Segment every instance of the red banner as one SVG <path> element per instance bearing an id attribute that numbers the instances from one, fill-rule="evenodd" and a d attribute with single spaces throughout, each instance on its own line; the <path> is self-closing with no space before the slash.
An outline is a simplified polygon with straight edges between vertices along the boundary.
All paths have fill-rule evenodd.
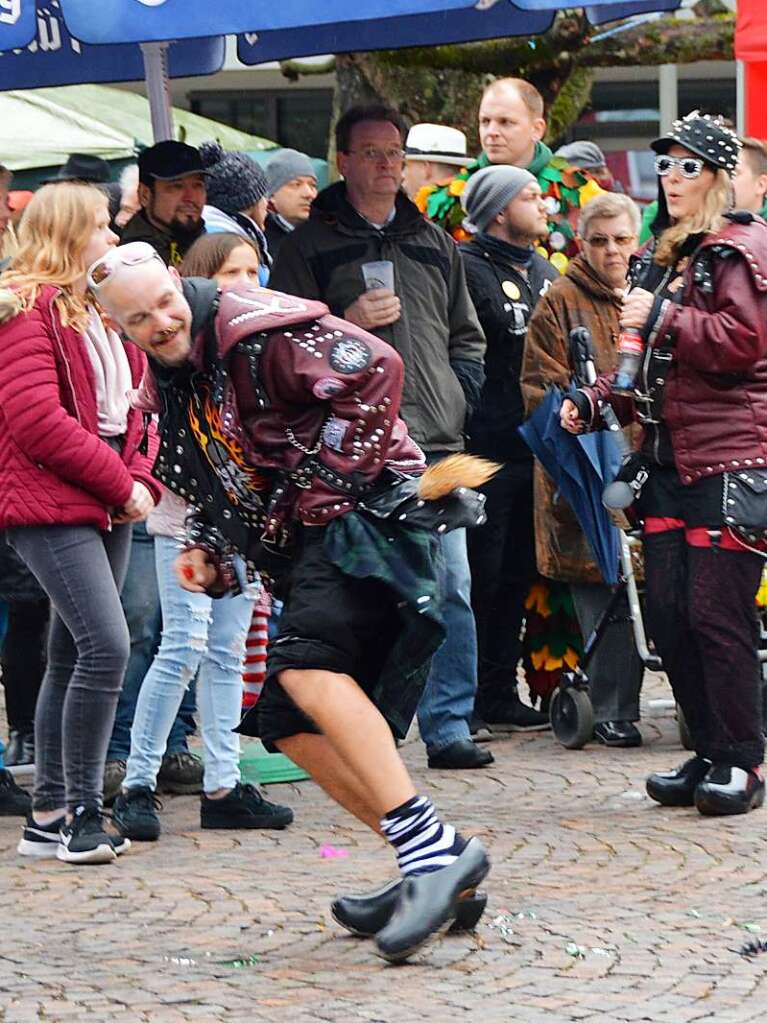
<path id="1" fill-rule="evenodd" d="M 750 62 L 767 61 L 767 2 L 763 0 L 737 0 L 737 16 L 735 42 L 735 54 L 737 59 Z"/>

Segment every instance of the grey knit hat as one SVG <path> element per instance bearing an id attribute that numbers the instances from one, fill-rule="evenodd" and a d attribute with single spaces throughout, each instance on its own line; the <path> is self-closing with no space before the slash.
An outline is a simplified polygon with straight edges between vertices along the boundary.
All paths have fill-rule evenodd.
<path id="1" fill-rule="evenodd" d="M 498 214 L 528 185 L 536 182 L 536 178 L 527 170 L 509 165 L 498 165 L 484 168 L 470 176 L 461 196 L 461 203 L 471 223 L 480 231 L 484 231 Z"/>
<path id="2" fill-rule="evenodd" d="M 316 180 L 317 174 L 310 158 L 301 152 L 289 148 L 284 150 L 266 164 L 266 173 L 268 184 L 268 195 L 272 196 L 287 183 L 301 177 L 310 177 Z"/>
<path id="3" fill-rule="evenodd" d="M 267 183 L 265 173 L 256 162 L 245 154 L 240 152 L 226 151 L 216 142 L 205 142 L 199 148 L 203 164 L 208 174 L 207 183 L 207 202 L 230 215 L 249 209 L 267 194 Z"/>

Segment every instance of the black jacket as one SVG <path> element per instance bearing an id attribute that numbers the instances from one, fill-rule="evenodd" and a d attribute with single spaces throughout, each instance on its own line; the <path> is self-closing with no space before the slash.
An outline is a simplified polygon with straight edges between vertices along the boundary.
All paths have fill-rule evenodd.
<path id="1" fill-rule="evenodd" d="M 201 219 L 198 231 L 185 233 L 183 237 L 174 237 L 171 233 L 164 231 L 150 223 L 144 214 L 144 210 L 139 210 L 126 225 L 121 236 L 121 244 L 138 241 L 144 241 L 151 245 L 158 253 L 166 264 L 170 266 L 178 267 L 182 261 L 188 250 L 196 239 L 205 233 L 205 224 Z"/>
<path id="2" fill-rule="evenodd" d="M 485 380 L 479 405 L 470 422 L 469 450 L 489 458 L 502 461 L 532 457 L 529 449 L 516 431 L 525 418 L 520 382 L 527 324 L 539 298 L 560 274 L 547 260 L 535 253 L 527 270 L 512 259 L 513 248 L 501 240 L 486 234 L 480 235 L 460 247 L 470 292 L 486 337 Z"/>
<path id="3" fill-rule="evenodd" d="M 338 317 L 366 290 L 361 266 L 369 261 L 388 260 L 394 264 L 395 291 L 402 303 L 401 319 L 374 332 L 398 351 L 406 367 L 401 413 L 414 440 L 426 451 L 460 451 L 464 445 L 463 435 L 467 415 L 478 398 L 483 378 L 484 338 L 466 283 L 463 267 L 456 245 L 444 231 L 425 220 L 403 192 L 397 194 L 394 219 L 380 230 L 361 217 L 347 200 L 345 185 L 342 181 L 323 190 L 313 203 L 310 219 L 284 238 L 270 278 L 270 287 L 294 295 L 324 301 Z"/>
<path id="4" fill-rule="evenodd" d="M 278 254 L 283 240 L 293 232 L 285 223 L 282 219 L 270 211 L 267 215 L 265 226 L 265 235 L 269 252 L 273 260 L 276 260 Z"/>

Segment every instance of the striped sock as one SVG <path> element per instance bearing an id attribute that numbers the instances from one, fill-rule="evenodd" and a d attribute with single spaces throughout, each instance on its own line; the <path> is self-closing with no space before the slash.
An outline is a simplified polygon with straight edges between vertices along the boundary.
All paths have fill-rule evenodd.
<path id="1" fill-rule="evenodd" d="M 427 797 L 415 796 L 399 807 L 389 812 L 381 821 L 381 828 L 397 855 L 399 868 L 404 875 L 411 875 L 433 871 L 452 864 L 467 844 L 456 832 L 452 825 L 444 824 L 440 821 L 431 802 Z"/>

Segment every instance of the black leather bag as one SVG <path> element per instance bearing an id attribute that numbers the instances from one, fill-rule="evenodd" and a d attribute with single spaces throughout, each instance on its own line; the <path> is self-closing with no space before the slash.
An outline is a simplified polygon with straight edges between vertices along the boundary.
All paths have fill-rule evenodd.
<path id="1" fill-rule="evenodd" d="M 767 468 L 756 468 L 749 467 L 724 474 L 723 497 L 723 511 L 724 523 L 728 526 L 753 534 L 752 539 L 757 539 L 756 534 L 767 530 Z"/>

